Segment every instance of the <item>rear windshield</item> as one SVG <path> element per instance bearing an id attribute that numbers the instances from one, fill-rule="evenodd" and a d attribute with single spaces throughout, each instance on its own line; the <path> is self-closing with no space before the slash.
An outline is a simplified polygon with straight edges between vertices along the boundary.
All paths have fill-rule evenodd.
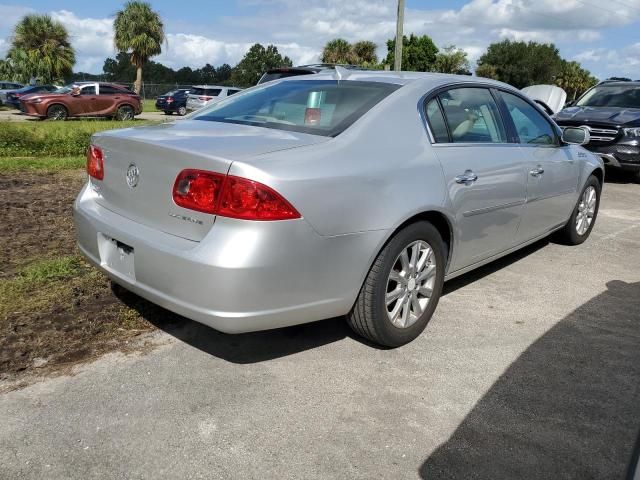
<path id="1" fill-rule="evenodd" d="M 189 93 L 194 95 L 209 96 L 217 96 L 221 93 L 221 89 L 217 88 L 203 88 L 198 87 L 190 89 Z"/>
<path id="2" fill-rule="evenodd" d="M 400 85 L 376 82 L 321 80 L 293 80 L 272 84 L 267 84 L 263 87 L 239 93 L 207 108 L 195 115 L 192 119 L 242 124 L 328 136 L 338 135 L 380 101 L 399 88 Z"/>
<path id="3" fill-rule="evenodd" d="M 612 107 L 635 108 L 640 108 L 640 86 L 626 85 L 603 85 L 592 88 L 580 98 L 576 104 L 578 106 L 601 107 Z"/>

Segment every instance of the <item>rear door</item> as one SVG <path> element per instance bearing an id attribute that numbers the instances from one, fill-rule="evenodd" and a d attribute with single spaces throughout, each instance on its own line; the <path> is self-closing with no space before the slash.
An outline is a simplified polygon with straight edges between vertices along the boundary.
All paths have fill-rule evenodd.
<path id="1" fill-rule="evenodd" d="M 105 115 L 115 113 L 116 106 L 123 97 L 124 92 L 121 90 L 108 85 L 101 85 L 98 86 L 98 95 L 95 104 L 96 114 Z"/>
<path id="2" fill-rule="evenodd" d="M 574 205 L 578 186 L 579 166 L 572 156 L 570 146 L 562 144 L 555 126 L 532 103 L 517 95 L 502 91 L 499 94 L 504 102 L 508 118 L 512 123 L 513 129 L 526 163 L 527 181 L 527 199 L 522 221 L 517 237 L 521 243 L 549 232 L 552 229 L 566 222 Z"/>
<path id="3" fill-rule="evenodd" d="M 434 142 L 434 149 L 441 163 L 449 193 L 450 205 L 456 219 L 458 241 L 453 253 L 451 272 L 466 267 L 512 247 L 516 242 L 516 234 L 525 200 L 525 175 L 521 152 L 517 144 L 509 143 L 506 129 L 496 101 L 490 89 L 481 87 L 455 87 L 439 93 L 436 97 L 429 99 L 425 107 Z"/>

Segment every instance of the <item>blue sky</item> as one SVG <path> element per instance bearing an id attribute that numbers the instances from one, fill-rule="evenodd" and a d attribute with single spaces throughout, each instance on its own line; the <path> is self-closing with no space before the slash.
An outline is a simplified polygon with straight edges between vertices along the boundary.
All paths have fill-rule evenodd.
<path id="1" fill-rule="evenodd" d="M 164 18 L 169 43 L 157 60 L 176 68 L 186 65 L 198 67 L 204 64 L 236 63 L 250 45 L 256 42 L 275 44 L 296 63 L 316 62 L 326 40 L 340 36 L 352 41 L 366 39 L 376 42 L 380 58 L 386 54 L 385 40 L 394 36 L 396 0 L 194 0 L 187 2 L 152 0 L 151 4 Z M 406 0 L 405 33 L 429 34 L 440 47 L 453 44 L 468 52 L 473 65 L 489 43 L 505 39 L 532 40 L 555 43 L 564 58 L 579 61 L 601 79 L 616 74 L 640 79 L 640 0 L 447 0 Z M 112 15 L 122 6 L 122 1 L 50 0 L 0 0 L 0 56 L 6 50 L 13 25 L 23 14 L 31 12 L 49 13 L 68 27 L 77 53 L 76 70 L 99 72 L 106 57 L 114 55 L 111 32 Z"/>

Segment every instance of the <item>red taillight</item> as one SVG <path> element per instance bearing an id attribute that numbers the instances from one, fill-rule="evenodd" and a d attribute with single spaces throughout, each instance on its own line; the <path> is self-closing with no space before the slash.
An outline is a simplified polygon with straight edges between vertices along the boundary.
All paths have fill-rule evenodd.
<path id="1" fill-rule="evenodd" d="M 188 169 L 181 172 L 176 179 L 173 190 L 173 200 L 179 206 L 189 209 L 216 215 L 220 192 L 226 175 L 199 170 Z"/>
<path id="2" fill-rule="evenodd" d="M 200 99 L 198 100 L 207 101 L 213 98 L 214 97 L 208 96 L 202 96 L 198 98 Z"/>
<path id="3" fill-rule="evenodd" d="M 298 219 L 300 215 L 292 205 L 270 187 L 254 181 L 239 177 L 198 170 L 189 169 L 180 172 L 174 184 L 173 193 L 174 202 L 179 206 L 206 213 L 246 220 L 275 220 Z"/>
<path id="4" fill-rule="evenodd" d="M 103 180 L 104 176 L 103 152 L 98 146 L 90 145 L 87 151 L 87 173 L 92 177 L 98 180 Z"/>
<path id="5" fill-rule="evenodd" d="M 173 97 L 167 97 L 166 99 L 166 103 L 172 103 L 174 101 Z"/>

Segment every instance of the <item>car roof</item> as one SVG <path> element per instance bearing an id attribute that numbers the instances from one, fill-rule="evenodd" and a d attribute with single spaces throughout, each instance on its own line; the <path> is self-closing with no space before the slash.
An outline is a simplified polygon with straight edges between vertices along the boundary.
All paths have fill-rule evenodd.
<path id="1" fill-rule="evenodd" d="M 226 88 L 235 88 L 237 87 L 233 87 L 218 85 L 194 85 L 194 86 L 190 88 L 202 88 L 206 89 L 217 88 L 225 89 Z"/>
<path id="2" fill-rule="evenodd" d="M 430 86 L 446 85 L 453 83 L 477 83 L 490 84 L 515 90 L 515 88 L 502 82 L 481 77 L 427 72 L 394 71 L 376 70 L 359 70 L 345 69 L 339 76 L 336 70 L 324 70 L 315 74 L 283 78 L 277 81 L 302 81 L 325 80 L 362 81 L 367 81 L 405 85 L 419 81 Z"/>
<path id="3" fill-rule="evenodd" d="M 598 83 L 597 86 L 603 85 L 620 86 L 640 86 L 640 80 L 634 80 L 630 81 L 622 80 L 605 80 L 603 81 Z"/>

